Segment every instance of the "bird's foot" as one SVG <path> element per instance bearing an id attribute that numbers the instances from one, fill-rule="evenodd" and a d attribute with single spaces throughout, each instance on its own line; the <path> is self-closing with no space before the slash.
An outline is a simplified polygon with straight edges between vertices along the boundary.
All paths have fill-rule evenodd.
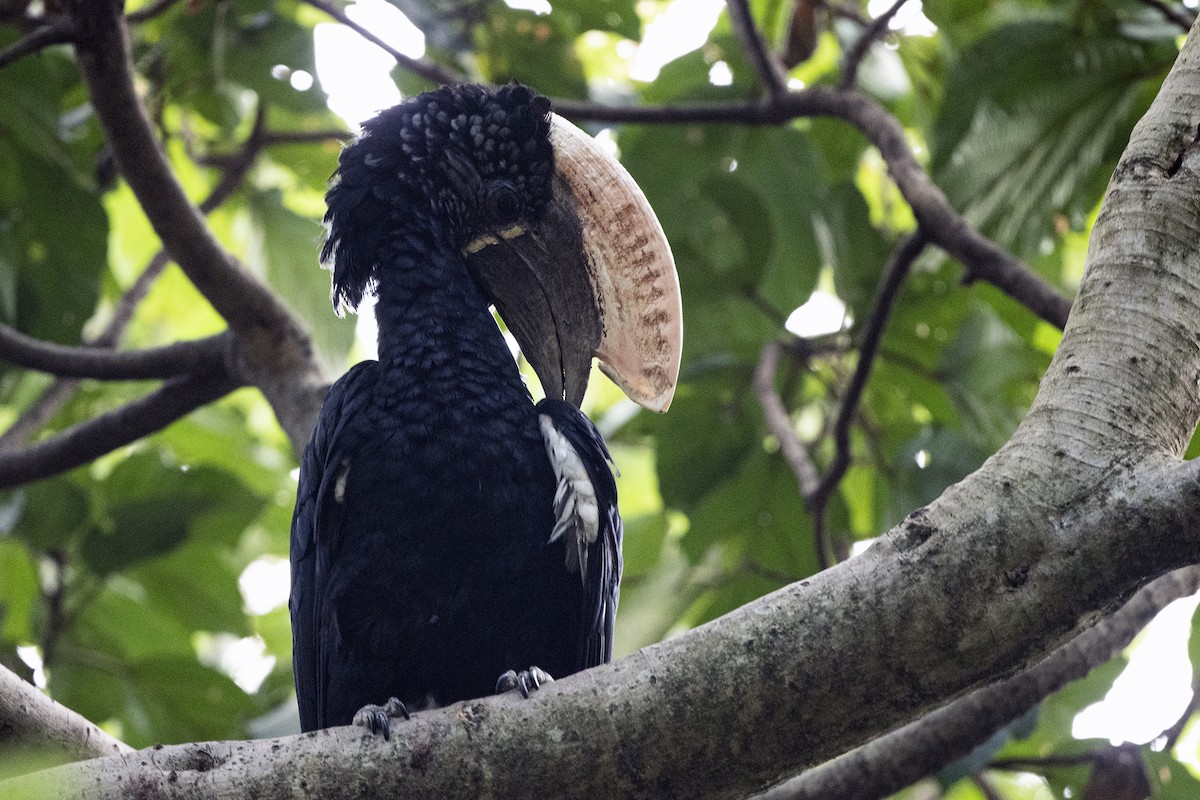
<path id="1" fill-rule="evenodd" d="M 518 689 L 526 700 L 530 696 L 530 691 L 539 689 L 541 685 L 553 682 L 553 676 L 536 666 L 532 666 L 518 673 L 510 669 L 499 677 L 496 684 L 496 694 Z"/>
<path id="2" fill-rule="evenodd" d="M 390 740 L 390 720 L 402 717 L 406 720 L 412 719 L 404 703 L 393 696 L 383 705 L 367 705 L 360 709 L 355 715 L 352 722 L 353 725 L 366 728 L 373 735 L 382 733 L 385 740 Z"/>

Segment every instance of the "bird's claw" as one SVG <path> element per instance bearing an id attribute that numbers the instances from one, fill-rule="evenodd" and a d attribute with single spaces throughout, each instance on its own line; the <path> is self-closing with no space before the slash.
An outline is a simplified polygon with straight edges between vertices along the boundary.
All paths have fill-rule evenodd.
<path id="1" fill-rule="evenodd" d="M 390 740 L 390 720 L 402 717 L 406 720 L 412 719 L 404 703 L 397 698 L 392 697 L 383 705 L 367 705 L 360 709 L 355 715 L 352 722 L 353 725 L 366 728 L 373 735 L 382 733 L 385 740 Z"/>
<path id="2" fill-rule="evenodd" d="M 553 676 L 536 666 L 531 666 L 527 670 L 523 670 L 519 673 L 509 669 L 499 677 L 496 684 L 496 693 L 498 694 L 510 691 L 515 688 L 519 690 L 523 698 L 529 698 L 531 690 L 537 690 L 543 685 L 554 681 Z"/>

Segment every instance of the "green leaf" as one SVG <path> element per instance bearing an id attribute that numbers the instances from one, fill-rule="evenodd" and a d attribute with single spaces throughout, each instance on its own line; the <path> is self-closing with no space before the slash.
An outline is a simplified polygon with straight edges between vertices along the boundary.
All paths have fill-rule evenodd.
<path id="1" fill-rule="evenodd" d="M 100 278 L 106 265 L 108 222 L 97 192 L 83 184 L 83 177 L 0 136 L 0 163 L 7 165 L 0 181 L 0 321 L 30 335 L 62 343 L 78 343 L 82 325 L 93 313 L 100 293 Z M 69 219 L 71 235 L 64 237 L 60 222 Z M 64 281 L 62 269 L 69 269 L 70 279 Z"/>
<path id="2" fill-rule="evenodd" d="M 946 388 L 962 419 L 967 433 L 982 446 L 993 450 L 998 448 L 1009 438 L 1032 401 L 1040 378 L 1050 361 L 1044 354 L 1033 350 L 993 313 L 984 307 L 977 307 L 962 323 L 955 338 L 943 352 L 940 374 L 944 376 Z"/>
<path id="3" fill-rule="evenodd" d="M 79 614 L 63 643 L 68 653 L 89 651 L 101 660 L 111 659 L 123 662 L 136 661 L 152 657 L 191 655 L 193 650 L 189 631 L 166 609 L 148 603 L 144 587 L 130 580 L 120 578 L 114 580 L 89 601 Z M 64 655 L 69 661 L 72 656 Z"/>
<path id="4" fill-rule="evenodd" d="M 689 385 L 679 387 L 669 414 L 654 420 L 658 447 L 657 461 L 660 489 L 665 505 L 686 510 L 704 499 L 711 490 L 724 481 L 740 462 L 758 447 L 756 440 L 760 423 L 760 413 L 750 400 L 737 394 L 732 387 L 720 387 L 709 384 L 702 387 Z"/>
<path id="5" fill-rule="evenodd" d="M 199 664 L 194 657 L 155 657 L 128 664 L 97 665 L 83 662 L 65 663 L 55 669 L 52 680 L 56 696 L 65 704 L 95 721 L 116 721 L 125 742 L 137 748 L 152 744 L 239 738 L 244 736 L 246 721 L 257 711 L 254 702 L 225 675 Z"/>
<path id="6" fill-rule="evenodd" d="M 662 551 L 668 528 L 668 521 L 665 513 L 661 512 L 653 514 L 645 514 L 629 517 L 623 517 L 624 537 L 622 545 L 623 565 L 623 580 L 649 573 L 657 567 L 662 556 Z"/>
<path id="7" fill-rule="evenodd" d="M 316 347 L 325 361 L 336 369 L 342 369 L 354 340 L 355 324 L 353 318 L 341 318 L 334 313 L 331 301 L 329 273 L 318 267 L 317 256 L 323 236 L 323 229 L 312 220 L 302 217 L 285 208 L 280 190 L 250 194 L 248 205 L 254 220 L 254 238 L 251 261 L 262 266 L 270 284 L 309 327 Z"/>
<path id="8" fill-rule="evenodd" d="M 492 83 L 501 84 L 514 80 L 532 86 L 545 95 L 582 99 L 587 97 L 587 87 L 582 66 L 575 52 L 574 43 L 578 32 L 563 15 L 540 15 L 508 8 L 501 3 L 488 6 L 490 12 L 484 26 L 480 54 L 486 76 Z"/>
<path id="9" fill-rule="evenodd" d="M 90 569 L 102 576 L 175 549 L 190 535 L 212 543 L 233 544 L 262 508 L 263 499 L 246 488 L 227 472 L 208 466 L 180 469 L 163 465 L 155 452 L 131 456 L 116 467 L 103 485 L 111 528 L 94 530 L 82 541 L 81 554 Z"/>
<path id="10" fill-rule="evenodd" d="M 145 590 L 145 602 L 191 631 L 226 632 L 244 636 L 251 632 L 251 625 L 246 616 L 238 582 L 242 566 L 228 548 L 203 541 L 190 540 L 173 552 L 140 564 L 128 571 L 127 577 Z"/>
<path id="11" fill-rule="evenodd" d="M 0 639 L 9 643 L 26 643 L 34 640 L 33 614 L 40 590 L 36 564 L 27 550 L 17 541 L 0 537 Z"/>
<path id="12" fill-rule="evenodd" d="M 610 31 L 627 39 L 636 40 L 641 37 L 642 25 L 633 0 L 560 0 L 553 5 L 553 15 L 564 15 L 568 17 L 572 28 L 580 32 L 591 30 Z"/>
<path id="13" fill-rule="evenodd" d="M 823 222 L 824 262 L 832 268 L 837 294 L 849 308 L 855 320 L 865 321 L 874 302 L 892 247 L 871 223 L 867 203 L 857 188 L 851 182 L 842 182 L 832 187 L 822 215 Z"/>
<path id="14" fill-rule="evenodd" d="M 1068 24 L 1048 21 L 1025 21 L 996 28 L 973 45 L 952 68 L 931 140 L 932 172 L 954 206 L 985 233 L 1023 258 L 1037 253 L 1043 239 L 1055 237 L 1058 215 L 1077 227 L 1099 198 L 1100 178 L 1106 178 L 1142 110 L 1143 82 L 1158 83 L 1177 53 L 1173 44 L 1137 42 L 1112 33 L 1086 35 Z"/>
<path id="15" fill-rule="evenodd" d="M 186 14 L 169 15 L 162 23 L 164 41 L 170 44 L 155 55 L 163 61 L 164 92 L 168 98 L 185 103 L 224 131 L 232 130 L 242 117 L 241 89 L 248 89 L 269 106 L 299 112 L 327 112 L 325 95 L 314 80 L 308 89 L 293 88 L 291 74 L 303 70 L 315 79 L 316 73 L 312 31 L 265 0 L 247 0 L 232 6 L 206 3 Z"/>
<path id="16" fill-rule="evenodd" d="M 1151 778 L 1153 800 L 1190 800 L 1200 796 L 1200 782 L 1184 764 L 1174 758 L 1170 753 L 1149 751 L 1143 747 L 1142 754 L 1147 766 L 1147 771 Z"/>
<path id="17" fill-rule="evenodd" d="M 927 427 L 905 446 L 892 466 L 893 474 L 884 522 L 889 525 L 898 523 L 913 509 L 926 505 L 939 496 L 946 487 L 960 480 L 978 468 L 992 451 L 978 446 L 960 431 L 939 427 Z"/>
<path id="18" fill-rule="evenodd" d="M 15 490 L 12 494 L 13 500 L 19 502 L 21 510 L 20 516 L 11 533 L 28 544 L 34 551 L 49 552 L 57 549 L 79 534 L 90 521 L 91 507 L 88 494 L 68 477 L 61 476 L 53 479 L 39 482 Z"/>
<path id="19" fill-rule="evenodd" d="M 778 588 L 782 581 L 798 579 L 817 572 L 817 561 L 813 544 L 811 518 L 801 502 L 794 477 L 779 456 L 771 456 L 759 451 L 746 460 L 726 481 L 710 492 L 690 515 L 690 526 L 682 541 L 684 551 L 695 564 L 716 544 L 736 542 L 743 546 L 741 560 L 749 568 L 759 567 L 772 576 L 770 589 Z M 745 596 L 738 588 L 733 594 Z M 755 591 L 762 588 L 756 581 Z"/>

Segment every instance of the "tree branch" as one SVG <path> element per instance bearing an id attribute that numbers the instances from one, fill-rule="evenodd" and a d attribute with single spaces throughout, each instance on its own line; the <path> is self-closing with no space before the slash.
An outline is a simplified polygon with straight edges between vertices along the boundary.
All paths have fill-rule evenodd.
<path id="1" fill-rule="evenodd" d="M 744 51 L 771 97 L 778 97 L 787 93 L 787 75 L 778 59 L 772 54 L 759 27 L 755 24 L 748 0 L 727 0 L 727 7 L 730 19 Z"/>
<path id="2" fill-rule="evenodd" d="M 120 352 L 100 347 L 71 347 L 43 341 L 25 335 L 0 323 L 0 358 L 18 366 L 64 377 L 106 380 L 135 380 L 162 379 L 195 373 L 206 373 L 222 368 L 232 338 L 227 332 L 202 339 L 155 348 Z"/>
<path id="3" fill-rule="evenodd" d="M 839 408 L 833 429 L 835 448 L 835 455 L 809 500 L 817 510 L 815 514 L 823 518 L 828 499 L 844 475 L 851 462 L 850 429 L 875 361 L 891 311 L 912 265 L 927 245 L 927 240 L 923 232 L 919 230 L 904 241 L 895 253 L 882 281 L 862 334 L 859 349 L 858 361 Z"/>
<path id="4" fill-rule="evenodd" d="M 305 3 L 320 10 L 388 53 L 402 68 L 435 84 L 447 84 L 452 85 L 467 82 L 470 78 L 466 75 L 425 60 L 410 57 L 397 50 L 363 26 L 355 22 L 341 9 L 327 0 L 300 0 Z"/>
<path id="5" fill-rule="evenodd" d="M 173 172 L 135 89 L 126 27 L 119 0 L 66 0 L 65 4 L 81 34 L 76 50 L 96 113 L 116 161 L 155 230 L 185 274 L 225 320 L 238 338 L 239 374 L 245 375 L 264 393 L 297 452 L 301 451 L 313 428 L 327 383 L 307 333 L 277 296 L 241 268 L 216 240 L 199 210 L 188 199 Z"/>
<path id="6" fill-rule="evenodd" d="M 172 379 L 147 395 L 124 406 L 70 428 L 27 448 L 0 454 L 0 488 L 7 488 L 41 479 L 85 464 L 106 453 L 156 432 L 200 407 L 216 400 L 242 385 L 221 372 Z"/>
<path id="7" fill-rule="evenodd" d="M 1121 651 L 1167 604 L 1200 591 L 1200 566 L 1173 571 L 1145 587 L 1116 612 L 1022 673 L 975 691 L 914 722 L 805 773 L 765 794 L 760 800 L 839 800 L 850 797 L 866 800 L 888 796 L 962 758 L 991 737 L 993 733 L 1026 713 L 1051 693 L 1080 678 Z M 1008 764 L 996 763 L 991 767 L 1002 768 Z"/>
<path id="8" fill-rule="evenodd" d="M 950 205 L 945 196 L 919 164 L 909 146 L 902 126 L 883 106 L 860 93 L 817 86 L 763 101 L 672 106 L 621 107 L 566 100 L 554 101 L 557 112 L 574 119 L 602 122 L 672 124 L 695 123 L 733 123 L 751 125 L 778 125 L 799 117 L 823 116 L 839 118 L 853 125 L 877 147 L 896 185 L 911 207 L 928 239 L 962 263 L 967 271 L 966 280 L 986 280 L 1030 309 L 1037 317 L 1063 328 L 1070 310 L 1070 301 L 1031 270 L 976 231 Z"/>
<path id="9" fill-rule="evenodd" d="M 57 703 L 7 669 L 0 667 L 0 752 L 10 753 L 16 750 L 28 750 L 33 757 L 53 756 L 57 760 L 81 760 L 132 752 L 131 748 L 117 740 L 75 712 Z"/>
<path id="10" fill-rule="evenodd" d="M 1185 34 L 1189 32 L 1195 20 L 1195 17 L 1190 17 L 1181 10 L 1177 9 L 1165 0 L 1138 0 L 1139 2 L 1156 10 L 1162 14 L 1167 20 L 1181 29 Z"/>
<path id="11" fill-rule="evenodd" d="M 857 365 L 842 399 L 833 428 L 835 456 L 823 475 L 819 474 L 793 428 L 786 408 L 774 386 L 774 379 L 782 347 L 778 342 L 770 342 L 765 346 L 754 374 L 753 383 L 768 426 L 780 445 L 781 452 L 795 475 L 800 494 L 813 520 L 814 543 L 820 569 L 825 569 L 836 560 L 826 525 L 826 511 L 829 499 L 851 463 L 850 428 L 871 371 L 892 308 L 912 264 L 924 249 L 926 240 L 919 230 L 903 242 L 893 258 L 881 284 L 872 310 L 864 327 Z"/>
<path id="12" fill-rule="evenodd" d="M 851 49 L 846 56 L 840 81 L 839 88 L 845 90 L 851 89 L 855 84 L 859 67 L 869 49 L 876 40 L 885 34 L 891 21 L 907 0 L 894 0 L 893 4 L 863 30 Z"/>
<path id="13" fill-rule="evenodd" d="M 788 411 L 775 387 L 774 382 L 783 348 L 782 343 L 772 340 L 765 345 L 753 375 L 753 384 L 765 417 L 768 428 L 778 441 L 781 453 L 794 474 L 799 492 L 806 499 L 812 496 L 820 482 L 820 477 L 806 449 L 794 431 Z"/>
<path id="14" fill-rule="evenodd" d="M 7 66 L 23 57 L 37 52 L 48 47 L 74 41 L 76 34 L 76 28 L 67 19 L 55 19 L 37 29 L 10 45 L 0 50 L 0 68 Z"/>

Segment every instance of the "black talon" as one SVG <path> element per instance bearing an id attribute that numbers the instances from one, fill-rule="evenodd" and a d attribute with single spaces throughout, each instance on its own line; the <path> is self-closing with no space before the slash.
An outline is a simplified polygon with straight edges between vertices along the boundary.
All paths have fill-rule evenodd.
<path id="1" fill-rule="evenodd" d="M 385 741 L 390 740 L 390 719 L 402 717 L 406 720 L 412 719 L 404 703 L 397 698 L 392 697 L 383 705 L 366 705 L 356 713 L 353 719 L 353 725 L 366 728 L 373 736 L 382 733 Z"/>
<path id="2" fill-rule="evenodd" d="M 499 677 L 496 684 L 496 694 L 504 693 L 513 689 L 518 689 L 524 699 L 529 699 L 530 691 L 539 689 L 542 685 L 553 682 L 553 676 L 536 666 L 532 666 L 518 673 L 512 670 L 508 670 Z"/>

